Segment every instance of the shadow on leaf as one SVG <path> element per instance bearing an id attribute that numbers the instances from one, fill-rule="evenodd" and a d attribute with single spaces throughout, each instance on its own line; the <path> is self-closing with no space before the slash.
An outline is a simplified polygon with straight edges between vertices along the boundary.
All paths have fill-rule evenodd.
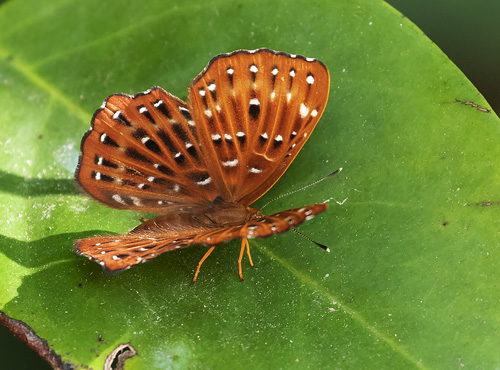
<path id="1" fill-rule="evenodd" d="M 0 188 L 2 192 L 15 194 L 23 197 L 32 196 L 41 196 L 53 194 L 64 195 L 76 195 L 80 193 L 75 186 L 75 181 L 72 179 L 27 179 L 23 177 L 0 170 Z"/>

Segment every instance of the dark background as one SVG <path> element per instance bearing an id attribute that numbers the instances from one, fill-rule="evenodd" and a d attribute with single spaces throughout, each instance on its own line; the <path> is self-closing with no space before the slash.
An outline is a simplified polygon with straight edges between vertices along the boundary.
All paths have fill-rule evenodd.
<path id="1" fill-rule="evenodd" d="M 498 116 L 500 111 L 500 0 L 385 0 L 391 5 L 405 15 L 413 22 L 435 43 L 468 78 L 486 99 Z"/>
<path id="2" fill-rule="evenodd" d="M 499 40 L 500 30 L 500 0 L 386 0 L 390 4 L 415 23 L 462 71 L 483 95 L 496 113 L 500 113 L 500 44 Z M 11 334 L 7 329 L 0 325 L 0 356 L 3 368 L 11 370 L 32 369 L 46 370 L 51 368 L 33 352 L 21 342 L 13 338 Z"/>

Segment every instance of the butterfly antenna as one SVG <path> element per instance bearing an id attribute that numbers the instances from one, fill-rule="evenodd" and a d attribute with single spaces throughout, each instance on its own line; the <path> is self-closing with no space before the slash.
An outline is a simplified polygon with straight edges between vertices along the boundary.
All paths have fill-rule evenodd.
<path id="1" fill-rule="evenodd" d="M 317 242 L 313 240 L 307 236 L 300 232 L 294 228 L 292 230 L 307 240 L 315 244 L 325 250 L 326 252 L 330 253 L 330 249 L 327 246 Z"/>
<path id="2" fill-rule="evenodd" d="M 301 188 L 294 190 L 288 192 L 280 195 L 276 198 L 272 199 L 261 207 L 260 206 L 261 211 L 263 209 L 272 202 L 273 202 L 279 199 L 297 192 L 300 191 L 304 190 L 309 187 L 313 186 L 317 184 L 342 171 L 342 167 L 324 177 L 316 181 Z"/>

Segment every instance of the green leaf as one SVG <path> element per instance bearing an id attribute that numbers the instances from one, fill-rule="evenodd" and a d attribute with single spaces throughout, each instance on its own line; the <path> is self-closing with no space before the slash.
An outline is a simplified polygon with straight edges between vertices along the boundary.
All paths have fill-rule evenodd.
<path id="1" fill-rule="evenodd" d="M 500 174 L 497 169 L 499 121 L 478 92 L 454 65 L 407 19 L 382 2 L 363 0 L 201 2 L 87 2 L 12 0 L 0 6 L 0 102 L 0 209 L 3 216 L 0 243 L 0 309 L 13 318 L 26 322 L 66 363 L 102 369 L 106 357 L 121 343 L 130 343 L 139 354 L 126 361 L 127 368 L 438 368 L 493 368 L 498 365 L 499 331 L 498 223 Z M 203 266 L 196 286 L 190 284 L 194 269 L 207 248 L 198 246 L 165 254 L 153 261 L 117 275 L 104 275 L 100 266 L 72 253 L 72 240 L 98 234 L 127 232 L 139 223 L 140 214 L 106 208 L 78 193 L 72 181 L 82 135 L 88 128 L 92 114 L 106 96 L 116 92 L 134 93 L 158 84 L 184 100 L 189 83 L 214 55 L 244 48 L 264 47 L 319 58 L 331 71 L 330 102 L 312 137 L 282 179 L 256 205 L 312 182 L 342 166 L 345 170 L 330 180 L 270 204 L 267 213 L 329 200 L 329 211 L 300 227 L 300 231 L 331 248 L 330 255 L 293 232 L 251 242 L 255 270 L 244 264 L 245 282 L 240 283 L 237 274 L 238 241 L 218 246 Z"/>

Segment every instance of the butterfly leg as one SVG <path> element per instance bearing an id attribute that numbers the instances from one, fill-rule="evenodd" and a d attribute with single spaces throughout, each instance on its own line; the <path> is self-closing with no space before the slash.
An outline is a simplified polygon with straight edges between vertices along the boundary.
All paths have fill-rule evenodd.
<path id="1" fill-rule="evenodd" d="M 245 238 L 242 240 L 246 245 L 246 249 L 249 260 L 251 267 L 254 267 L 254 265 L 250 254 L 249 243 L 247 238 Z"/>
<path id="2" fill-rule="evenodd" d="M 242 241 L 240 253 L 238 261 L 239 271 L 239 276 L 241 281 L 244 281 L 242 273 L 242 268 L 241 263 L 245 249 L 246 249 L 250 264 L 252 267 L 254 266 L 251 258 L 249 247 L 249 243 L 247 238 L 242 238 Z"/>
<path id="3" fill-rule="evenodd" d="M 251 266 L 254 267 L 254 265 L 250 254 L 249 243 L 247 238 L 242 238 L 242 243 L 239 257 L 238 261 L 239 271 L 239 276 L 241 281 L 244 281 L 242 273 L 242 268 L 241 263 L 245 249 L 247 253 L 249 260 Z"/>
<path id="4" fill-rule="evenodd" d="M 241 281 L 244 281 L 242 273 L 242 268 L 241 263 L 246 246 L 245 242 L 249 243 L 248 242 L 246 238 L 243 238 L 242 241 L 239 258 L 238 260 L 239 272 L 239 276 Z"/>
<path id="5" fill-rule="evenodd" d="M 215 246 L 212 246 L 205 254 L 199 262 L 193 280 L 193 284 L 195 283 L 200 270 L 201 266 L 206 259 L 212 252 L 214 250 Z"/>

